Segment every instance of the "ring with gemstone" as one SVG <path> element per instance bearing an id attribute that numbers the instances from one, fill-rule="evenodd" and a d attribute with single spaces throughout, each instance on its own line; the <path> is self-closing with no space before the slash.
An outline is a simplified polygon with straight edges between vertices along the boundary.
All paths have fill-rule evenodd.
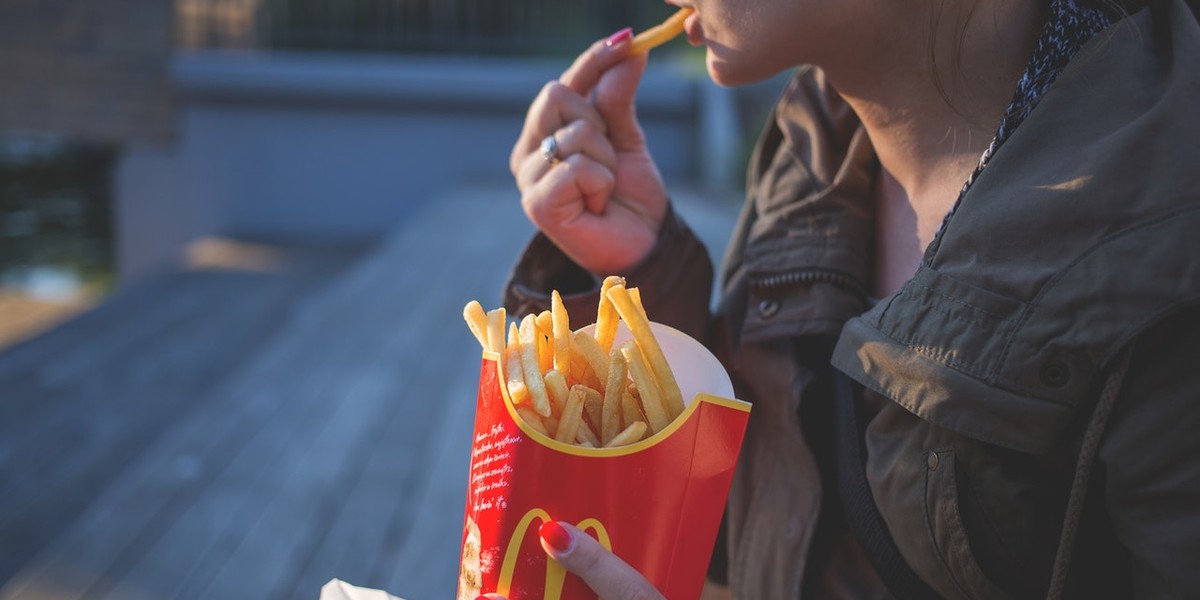
<path id="1" fill-rule="evenodd" d="M 545 137 L 540 144 L 540 152 L 544 160 L 549 163 L 553 164 L 559 161 L 560 157 L 558 155 L 558 146 L 554 134 L 552 134 Z"/>

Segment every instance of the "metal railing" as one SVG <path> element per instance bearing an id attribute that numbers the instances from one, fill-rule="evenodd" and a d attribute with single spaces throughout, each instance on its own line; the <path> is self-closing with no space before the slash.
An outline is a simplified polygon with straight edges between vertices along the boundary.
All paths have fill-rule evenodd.
<path id="1" fill-rule="evenodd" d="M 671 9 L 655 0 L 176 0 L 176 25 L 178 46 L 188 49 L 239 49 L 402 52 L 471 55 L 543 55 L 573 54 L 593 40 L 625 26 L 645 27 L 666 17 Z"/>

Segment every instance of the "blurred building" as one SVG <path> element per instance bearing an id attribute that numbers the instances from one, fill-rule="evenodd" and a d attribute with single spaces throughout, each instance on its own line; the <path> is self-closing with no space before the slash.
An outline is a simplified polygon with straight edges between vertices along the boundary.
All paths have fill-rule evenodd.
<path id="1" fill-rule="evenodd" d="M 107 143 L 116 155 L 111 180 L 114 261 L 119 279 L 128 280 L 175 264 L 187 242 L 206 235 L 317 240 L 361 239 L 381 235 L 440 191 L 469 180 L 508 180 L 507 158 L 530 100 L 589 42 L 624 26 L 646 27 L 669 14 L 669 7 L 643 0 L 99 0 L 14 0 L 0 4 L 0 85 L 13 92 L 0 96 L 0 131 L 49 132 L 68 142 Z M 673 61 L 670 48 L 658 54 L 639 92 L 639 110 L 664 175 L 728 188 L 737 179 L 735 159 L 745 153 L 730 95 L 701 78 L 698 56 Z"/>

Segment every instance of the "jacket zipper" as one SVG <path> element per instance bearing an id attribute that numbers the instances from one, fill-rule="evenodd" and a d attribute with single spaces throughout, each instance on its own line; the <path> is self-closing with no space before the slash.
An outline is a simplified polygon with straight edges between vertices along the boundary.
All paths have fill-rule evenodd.
<path id="1" fill-rule="evenodd" d="M 861 296 L 865 297 L 865 286 L 855 278 L 841 271 L 808 268 L 780 273 L 762 277 L 752 277 L 751 286 L 757 289 L 764 290 L 776 289 L 801 284 L 809 285 L 819 283 L 831 284 Z"/>

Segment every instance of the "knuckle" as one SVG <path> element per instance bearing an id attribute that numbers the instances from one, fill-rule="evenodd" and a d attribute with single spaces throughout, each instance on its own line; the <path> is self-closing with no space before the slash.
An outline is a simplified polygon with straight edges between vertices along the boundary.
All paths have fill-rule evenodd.
<path id="1" fill-rule="evenodd" d="M 550 104 L 558 104 L 564 101 L 566 94 L 570 93 L 569 88 L 557 80 L 553 80 L 546 83 L 542 90 L 542 94 Z"/>

